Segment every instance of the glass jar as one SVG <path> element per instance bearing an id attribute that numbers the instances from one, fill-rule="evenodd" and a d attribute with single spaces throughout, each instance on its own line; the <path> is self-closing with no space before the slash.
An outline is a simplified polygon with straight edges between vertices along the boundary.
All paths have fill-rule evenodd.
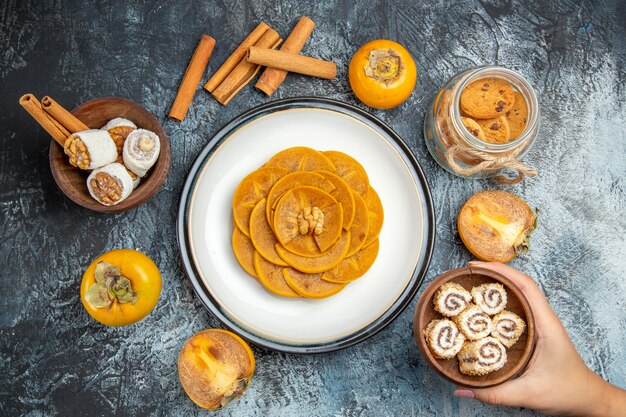
<path id="1" fill-rule="evenodd" d="M 525 175 L 536 175 L 536 171 L 526 166 L 519 161 L 531 147 L 537 136 L 539 125 L 539 108 L 535 91 L 522 75 L 512 70 L 496 66 L 480 66 L 461 72 L 448 81 L 439 92 L 425 117 L 424 135 L 429 152 L 442 167 L 453 174 L 468 178 L 498 177 L 501 182 L 514 183 L 521 181 Z M 499 79 L 507 82 L 525 98 L 527 113 L 526 125 L 522 133 L 512 141 L 505 143 L 492 143 L 484 141 L 473 135 L 463 124 L 460 103 L 461 94 L 465 87 L 477 79 Z"/>

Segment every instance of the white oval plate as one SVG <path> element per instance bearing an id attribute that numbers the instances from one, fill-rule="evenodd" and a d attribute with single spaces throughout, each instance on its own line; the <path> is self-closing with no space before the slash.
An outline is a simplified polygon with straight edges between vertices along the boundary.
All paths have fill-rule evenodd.
<path id="1" fill-rule="evenodd" d="M 332 100 L 313 98 L 299 98 L 276 101 L 256 108 L 238 117 L 218 132 L 199 156 L 191 169 L 182 193 L 178 221 L 178 238 L 184 265 L 196 291 L 204 303 L 225 325 L 252 342 L 280 351 L 306 353 L 336 350 L 361 341 L 379 331 L 401 312 L 415 295 L 429 264 L 434 240 L 434 217 L 428 186 L 421 170 L 408 148 L 392 130 L 379 120 L 357 108 Z M 367 171 L 371 184 L 379 194 L 385 211 L 385 219 L 380 238 L 380 250 L 375 263 L 367 273 L 334 296 L 319 300 L 295 299 L 277 296 L 267 291 L 238 265 L 232 250 L 232 197 L 236 187 L 245 176 L 262 165 L 275 153 L 292 146 L 306 146 L 320 150 L 339 150 L 357 159 Z"/>

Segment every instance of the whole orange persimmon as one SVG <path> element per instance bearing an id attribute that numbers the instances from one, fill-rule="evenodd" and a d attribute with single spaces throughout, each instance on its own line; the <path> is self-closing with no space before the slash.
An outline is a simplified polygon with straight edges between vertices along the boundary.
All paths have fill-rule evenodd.
<path id="1" fill-rule="evenodd" d="M 105 253 L 94 260 L 84 273 L 80 290 L 81 300 L 85 309 L 96 321 L 109 326 L 122 326 L 134 323 L 142 319 L 150 313 L 156 305 L 161 291 L 162 281 L 159 269 L 149 257 L 142 253 L 131 249 L 120 249 Z"/>
<path id="2" fill-rule="evenodd" d="M 370 107 L 382 109 L 388 109 L 398 106 L 408 98 L 414 89 L 417 77 L 417 71 L 416 66 L 409 52 L 401 45 L 395 41 L 381 39 L 368 42 L 355 53 L 349 65 L 349 77 L 350 85 L 357 98 Z"/>

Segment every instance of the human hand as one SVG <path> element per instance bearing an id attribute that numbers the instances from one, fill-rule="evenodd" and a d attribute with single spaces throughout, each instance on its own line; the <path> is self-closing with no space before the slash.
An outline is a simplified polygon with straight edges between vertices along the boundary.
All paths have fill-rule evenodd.
<path id="1" fill-rule="evenodd" d="M 534 314 L 537 342 L 534 353 L 525 372 L 519 377 L 492 388 L 480 389 L 456 388 L 453 395 L 463 398 L 473 398 L 488 404 L 531 408 L 546 414 L 552 414 L 578 416 L 616 416 L 626 409 L 626 392 L 609 384 L 587 367 L 573 345 L 565 329 L 543 294 L 532 278 L 506 265 L 499 263 L 470 262 L 470 266 L 478 265 L 502 274 L 515 283 L 527 299 Z"/>

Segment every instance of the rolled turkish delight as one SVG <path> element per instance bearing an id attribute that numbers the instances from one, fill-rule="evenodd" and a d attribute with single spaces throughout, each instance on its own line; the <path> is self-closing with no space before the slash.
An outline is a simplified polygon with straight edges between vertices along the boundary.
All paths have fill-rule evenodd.
<path id="1" fill-rule="evenodd" d="M 102 204 L 109 206 L 118 204 L 127 198 L 133 190 L 133 180 L 131 176 L 124 165 L 117 163 L 112 163 L 101 168 L 95 169 L 89 176 L 87 180 L 87 186 L 90 193 L 93 198 Z"/>
<path id="2" fill-rule="evenodd" d="M 493 317 L 493 330 L 491 335 L 500 341 L 506 348 L 511 348 L 517 341 L 524 331 L 526 326 L 524 320 L 516 314 L 510 311 L 505 310 Z"/>
<path id="3" fill-rule="evenodd" d="M 480 376 L 500 369 L 507 363 L 507 355 L 505 347 L 496 339 L 492 337 L 487 337 L 480 340 L 465 343 L 463 347 L 460 351 L 457 356 L 459 363 L 460 372 L 466 375 Z"/>
<path id="4" fill-rule="evenodd" d="M 465 336 L 459 330 L 455 323 L 450 320 L 445 319 L 443 320 L 432 320 L 424 331 L 424 334 L 428 345 L 433 355 L 438 358 L 445 359 L 453 358 L 461 349 L 465 341 Z"/>
<path id="5" fill-rule="evenodd" d="M 129 169 L 124 164 L 122 155 L 118 155 L 118 156 L 115 162 L 124 165 L 127 171 L 131 177 L 133 181 L 133 191 L 138 186 L 141 180 L 141 178 L 134 173 L 134 172 Z"/>
<path id="6" fill-rule="evenodd" d="M 472 298 L 468 290 L 456 283 L 449 282 L 442 285 L 436 292 L 434 296 L 434 309 L 443 315 L 449 317 L 453 317 L 457 315 L 467 308 Z"/>
<path id="7" fill-rule="evenodd" d="M 99 129 L 93 129 L 75 133 L 69 136 L 64 143 L 64 152 L 68 155 L 70 164 L 81 169 L 96 169 L 111 163 L 115 161 L 117 157 L 117 152 L 115 144 L 113 140 L 107 132 Z"/>
<path id="8" fill-rule="evenodd" d="M 507 304 L 507 295 L 506 291 L 502 285 L 498 283 L 488 283 L 472 288 L 471 293 L 475 304 L 481 308 L 486 313 L 490 315 L 494 315 L 503 311 Z"/>
<path id="9" fill-rule="evenodd" d="M 137 129 L 137 126 L 130 120 L 118 117 L 111 120 L 105 125 L 101 129 L 107 131 L 113 140 L 115 142 L 118 154 L 122 154 L 124 144 L 127 137 L 131 132 Z"/>
<path id="10" fill-rule="evenodd" d="M 470 340 L 477 340 L 487 336 L 492 332 L 493 327 L 491 318 L 482 310 L 477 306 L 471 303 L 465 310 L 452 319 L 464 335 Z"/>
<path id="11" fill-rule="evenodd" d="M 160 152 L 160 141 L 158 135 L 150 131 L 142 129 L 137 129 L 129 134 L 124 144 L 123 159 L 125 166 L 140 177 L 145 176 L 147 172 L 154 164 L 157 160 Z"/>

